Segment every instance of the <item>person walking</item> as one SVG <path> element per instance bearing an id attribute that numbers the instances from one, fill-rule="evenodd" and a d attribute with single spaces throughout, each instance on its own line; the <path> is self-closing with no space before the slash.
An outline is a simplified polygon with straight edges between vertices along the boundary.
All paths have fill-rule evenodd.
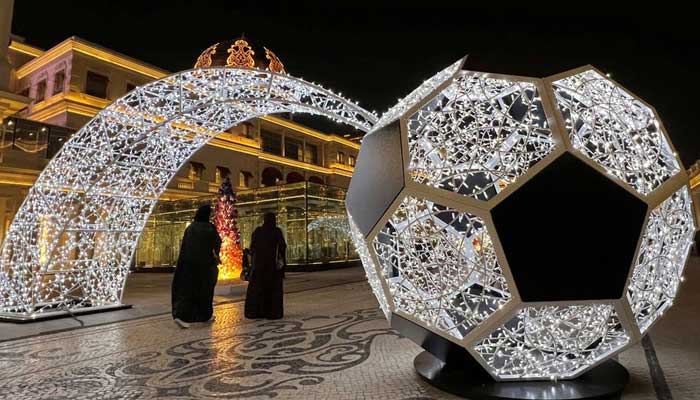
<path id="1" fill-rule="evenodd" d="M 186 228 L 182 241 L 179 255 L 172 283 L 172 315 L 176 323 L 183 328 L 189 328 L 192 322 L 207 322 L 213 318 L 213 297 L 218 275 L 219 253 L 221 244 L 221 240 L 214 225 L 210 222 L 211 206 L 205 204 L 196 211 L 193 222 Z"/>
<path id="2" fill-rule="evenodd" d="M 244 248 L 242 254 L 242 268 L 240 276 L 240 280 L 248 281 L 250 280 L 251 270 L 251 262 L 250 257 L 251 259 L 250 251 L 248 248 Z"/>
<path id="3" fill-rule="evenodd" d="M 246 318 L 251 319 L 263 318 L 270 319 L 283 319 L 283 271 L 286 264 L 286 243 L 281 230 L 276 225 L 276 218 L 274 213 L 265 213 L 263 225 L 255 229 L 251 239 L 252 269 L 246 295 L 244 314 Z"/>

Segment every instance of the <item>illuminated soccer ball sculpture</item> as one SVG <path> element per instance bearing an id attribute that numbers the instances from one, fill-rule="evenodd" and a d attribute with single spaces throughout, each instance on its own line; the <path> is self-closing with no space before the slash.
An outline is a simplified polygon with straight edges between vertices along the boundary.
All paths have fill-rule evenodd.
<path id="1" fill-rule="evenodd" d="M 542 80 L 461 70 L 460 61 L 430 79 L 386 113 L 364 140 L 347 199 L 352 235 L 378 303 L 394 326 L 423 330 L 422 343 L 442 341 L 470 356 L 497 380 L 573 379 L 638 341 L 671 305 L 677 293 L 694 231 L 687 177 L 654 109 L 592 67 L 585 67 Z"/>

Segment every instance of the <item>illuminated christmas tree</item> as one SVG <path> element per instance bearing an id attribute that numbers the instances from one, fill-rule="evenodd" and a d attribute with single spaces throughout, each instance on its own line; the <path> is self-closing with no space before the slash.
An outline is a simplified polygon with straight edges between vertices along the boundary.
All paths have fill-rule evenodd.
<path id="1" fill-rule="evenodd" d="M 222 183 L 218 191 L 218 197 L 214 222 L 222 241 L 220 252 L 220 260 L 218 280 L 227 280 L 239 278 L 242 268 L 242 250 L 240 246 L 240 234 L 237 227 L 237 222 L 238 213 L 235 204 L 236 198 L 231 185 L 230 179 L 227 177 Z"/>

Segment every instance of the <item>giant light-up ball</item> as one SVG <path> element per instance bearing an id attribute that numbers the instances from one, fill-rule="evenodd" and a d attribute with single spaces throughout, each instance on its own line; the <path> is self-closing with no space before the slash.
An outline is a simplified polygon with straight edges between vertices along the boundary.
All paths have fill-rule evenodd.
<path id="1" fill-rule="evenodd" d="M 670 306 L 677 295 L 694 230 L 687 176 L 653 108 L 592 67 L 584 67 L 542 80 L 462 70 L 460 61 L 431 78 L 386 113 L 364 139 L 347 199 L 352 235 L 373 290 L 387 318 L 425 330 L 423 346 L 431 335 L 458 347 L 498 380 L 573 379 L 638 341 Z"/>

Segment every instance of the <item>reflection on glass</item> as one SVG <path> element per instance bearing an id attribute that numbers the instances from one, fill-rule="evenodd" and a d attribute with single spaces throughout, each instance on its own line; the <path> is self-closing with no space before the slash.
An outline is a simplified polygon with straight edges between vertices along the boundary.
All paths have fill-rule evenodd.
<path id="1" fill-rule="evenodd" d="M 6 119 L 0 127 L 0 149 L 11 149 L 35 155 L 41 158 L 52 158 L 70 137 L 74 131 L 68 128 L 12 117 Z"/>
<path id="2" fill-rule="evenodd" d="M 47 149 L 48 129 L 44 126 L 24 120 L 17 120 L 16 127 L 14 133 L 14 147 L 28 153 L 40 153 Z"/>
<path id="3" fill-rule="evenodd" d="M 266 131 L 261 131 L 262 148 L 265 152 L 277 155 L 282 155 L 282 143 L 281 136 L 275 133 Z"/>
<path id="4" fill-rule="evenodd" d="M 275 186 L 237 192 L 237 206 L 239 215 L 237 225 L 241 233 L 242 247 L 249 247 L 252 231 L 262 224 L 263 214 L 267 212 L 277 213 L 277 221 L 287 240 L 287 259 L 289 264 L 294 265 L 341 262 L 359 258 L 349 239 L 349 231 L 345 209 L 345 189 L 307 182 Z M 161 201 L 152 215 L 139 243 L 136 258 L 136 267 L 141 268 L 175 265 L 179 251 L 179 243 L 187 225 L 200 205 L 207 203 L 215 205 L 215 196 L 189 200 Z"/>
<path id="5" fill-rule="evenodd" d="M 73 132 L 66 128 L 52 126 L 49 131 L 47 151 L 47 158 L 53 158 L 54 156 L 68 140 Z"/>
<path id="6" fill-rule="evenodd" d="M 289 137 L 285 137 L 284 145 L 285 147 L 285 157 L 288 158 L 300 161 L 303 161 L 304 157 L 303 156 L 303 141 Z"/>

